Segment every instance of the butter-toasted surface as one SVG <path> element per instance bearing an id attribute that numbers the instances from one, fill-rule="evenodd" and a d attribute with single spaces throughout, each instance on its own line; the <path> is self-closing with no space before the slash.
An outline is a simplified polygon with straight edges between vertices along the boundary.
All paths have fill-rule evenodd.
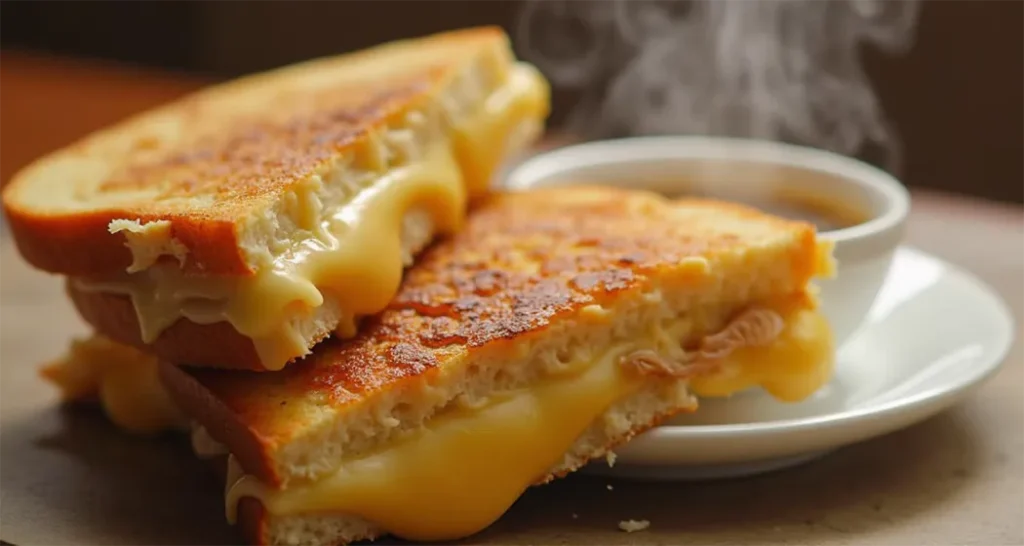
<path id="1" fill-rule="evenodd" d="M 455 86 L 458 92 L 445 100 L 448 114 L 479 107 L 469 95 L 474 87 L 497 88 L 508 76 L 513 60 L 506 36 L 497 28 L 477 28 L 392 43 L 356 53 L 312 61 L 219 85 L 130 119 L 43 158 L 16 175 L 3 194 L 4 207 L 20 250 L 30 263 L 47 271 L 96 277 L 119 272 L 133 264 L 132 250 L 125 246 L 125 236 L 107 231 L 112 221 L 127 220 L 141 224 L 169 221 L 175 247 L 186 270 L 210 274 L 250 274 L 253 241 L 273 238 L 273 233 L 252 234 L 247 231 L 267 228 L 254 220 L 271 212 L 282 229 L 292 226 L 305 205 L 281 202 L 308 194 L 303 188 L 354 165 L 372 168 L 379 158 L 381 134 L 404 123 L 406 114 L 421 108 Z M 546 114 L 546 95 L 537 103 L 528 118 L 539 120 Z M 473 72 L 469 85 L 458 79 Z"/>
<path id="2" fill-rule="evenodd" d="M 413 405 L 431 397 L 431 384 L 441 385 L 451 375 L 487 358 L 510 361 L 526 354 L 533 342 L 565 332 L 561 327 L 612 320 L 616 305 L 658 295 L 651 290 L 670 290 L 688 298 L 718 298 L 703 305 L 723 315 L 706 323 L 719 328 L 728 315 L 771 295 L 801 294 L 821 261 L 813 226 L 769 216 L 743 206 L 707 201 L 672 201 L 650 193 L 601 188 L 574 187 L 493 195 L 476 208 L 464 230 L 429 249 L 409 272 L 388 309 L 364 322 L 354 340 L 330 339 L 320 344 L 310 356 L 275 374 L 246 374 L 161 367 L 164 380 L 181 405 L 240 458 L 247 471 L 272 484 L 287 479 L 282 460 L 293 456 L 299 439 L 321 444 L 336 419 L 370 410 L 377 398 L 389 393 Z M 757 293 L 749 289 L 750 278 L 758 278 L 758 261 L 773 268 Z M 721 292 L 735 278 L 742 281 L 743 290 Z"/>

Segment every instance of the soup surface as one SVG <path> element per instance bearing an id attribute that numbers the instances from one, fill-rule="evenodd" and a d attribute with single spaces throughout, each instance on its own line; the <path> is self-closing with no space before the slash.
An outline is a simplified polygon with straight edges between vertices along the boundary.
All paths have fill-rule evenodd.
<path id="1" fill-rule="evenodd" d="M 819 232 L 835 231 L 864 223 L 870 219 L 870 215 L 864 208 L 851 203 L 842 203 L 838 199 L 820 196 L 809 193 L 789 190 L 779 190 L 768 196 L 747 197 L 731 195 L 727 197 L 718 196 L 708 192 L 693 193 L 685 192 L 669 196 L 678 198 L 689 197 L 715 198 L 747 205 L 780 217 L 804 221 L 814 224 Z"/>

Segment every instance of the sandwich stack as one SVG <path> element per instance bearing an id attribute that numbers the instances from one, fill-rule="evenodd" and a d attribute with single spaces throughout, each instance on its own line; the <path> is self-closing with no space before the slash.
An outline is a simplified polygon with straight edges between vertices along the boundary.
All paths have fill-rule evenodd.
<path id="1" fill-rule="evenodd" d="M 196 453 L 225 469 L 225 516 L 253 544 L 339 544 L 391 534 L 411 540 L 451 540 L 471 535 L 498 519 L 526 488 L 565 475 L 678 412 L 696 410 L 698 396 L 725 396 L 750 388 L 763 388 L 781 400 L 801 400 L 829 380 L 833 343 L 810 286 L 813 277 L 832 274 L 830 251 L 809 224 L 784 220 L 742 206 L 582 185 L 514 193 L 490 190 L 499 166 L 541 133 L 549 102 L 547 83 L 533 67 L 515 60 L 506 36 L 496 28 L 475 28 L 386 44 L 360 52 L 317 60 L 221 84 L 98 132 L 27 167 L 4 190 L 3 205 L 21 255 L 38 269 L 66 276 L 68 294 L 95 336 L 73 342 L 67 354 L 42 370 L 69 401 L 96 400 L 115 424 L 133 433 L 190 430 Z"/>

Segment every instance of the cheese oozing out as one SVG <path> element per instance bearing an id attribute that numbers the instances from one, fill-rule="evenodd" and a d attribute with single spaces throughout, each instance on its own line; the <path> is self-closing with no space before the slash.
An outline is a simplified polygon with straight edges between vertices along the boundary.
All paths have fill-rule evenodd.
<path id="1" fill-rule="evenodd" d="M 415 432 L 367 454 L 343 462 L 335 473 L 314 481 L 289 483 L 284 489 L 276 489 L 243 472 L 232 456 L 226 495 L 227 518 L 233 522 L 238 501 L 246 496 L 258 499 L 272 516 L 329 513 L 357 516 L 371 522 L 387 532 L 410 540 L 451 540 L 477 533 L 499 518 L 526 489 L 547 474 L 571 448 L 578 437 L 612 405 L 640 389 L 645 377 L 623 357 L 656 345 L 653 340 L 640 339 L 612 346 L 598 357 L 566 367 L 572 373 L 549 376 L 529 387 L 493 396 L 488 403 L 474 407 L 454 407 L 434 417 Z M 783 327 L 772 340 L 719 354 L 716 364 L 698 377 L 677 376 L 674 380 L 692 385 L 691 391 L 708 396 L 724 396 L 760 383 L 779 399 L 794 401 L 810 395 L 828 380 L 832 366 L 832 336 L 825 319 L 812 309 L 785 311 Z"/>
<path id="2" fill-rule="evenodd" d="M 495 395 L 489 402 L 476 408 L 453 408 L 431 419 L 430 425 L 376 452 L 345 463 L 333 476 L 307 484 L 296 484 L 284 490 L 273 490 L 251 475 L 245 475 L 229 486 L 227 493 L 228 521 L 234 521 L 238 499 L 249 496 L 260 499 L 270 513 L 277 515 L 317 512 L 356 514 L 401 537 L 416 540 L 449 540 L 475 533 L 496 520 L 527 487 L 540 478 L 561 459 L 568 447 L 606 408 L 638 387 L 640 376 L 627 374 L 616 362 L 630 348 L 624 345 L 607 352 L 597 363 L 582 373 L 550 379 L 531 388 Z"/>
<path id="3" fill-rule="evenodd" d="M 64 356 L 42 368 L 41 374 L 60 389 L 64 400 L 69 401 L 99 400 L 107 417 L 123 430 L 139 434 L 153 434 L 169 429 L 184 429 L 189 422 L 173 402 L 159 380 L 156 359 L 134 348 L 114 342 L 98 336 L 88 338 L 74 341 Z"/>
<path id="4" fill-rule="evenodd" d="M 690 390 L 699 397 L 725 397 L 759 385 L 776 399 L 786 402 L 799 402 L 810 396 L 830 380 L 833 371 L 834 353 L 832 332 L 824 316 L 816 311 L 803 309 L 792 312 L 787 316 L 783 331 L 768 347 L 748 346 L 737 347 L 731 354 L 717 362 L 713 372 L 694 376 L 690 381 Z"/>
<path id="5" fill-rule="evenodd" d="M 381 173 L 367 171 L 373 180 L 337 209 L 323 212 L 314 206 L 300 207 L 304 215 L 297 223 L 311 228 L 300 232 L 304 236 L 281 242 L 282 249 L 251 277 L 221 277 L 188 275 L 173 265 L 160 264 L 113 279 L 95 280 L 71 279 L 79 289 L 126 295 L 133 301 L 144 343 L 152 343 L 166 329 L 182 318 L 201 324 L 226 321 L 252 341 L 265 369 L 275 370 L 309 352 L 309 333 L 302 328 L 302 321 L 325 303 L 325 293 L 341 306 L 339 334 L 354 335 L 356 317 L 372 314 L 384 308 L 397 290 L 408 251 L 403 245 L 402 228 L 408 215 L 414 210 L 426 212 L 435 235 L 455 232 L 463 223 L 469 198 L 483 190 L 506 153 L 539 132 L 547 104 L 546 83 L 536 70 L 523 63 L 512 66 L 504 83 L 486 98 L 482 107 L 454 122 L 447 137 L 433 134 L 419 143 L 407 131 L 381 135 L 380 141 L 400 141 L 404 164 Z"/>

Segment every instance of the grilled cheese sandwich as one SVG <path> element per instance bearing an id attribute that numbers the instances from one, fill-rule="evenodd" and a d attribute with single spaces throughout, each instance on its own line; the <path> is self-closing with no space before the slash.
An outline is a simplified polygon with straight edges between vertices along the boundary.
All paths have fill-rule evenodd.
<path id="1" fill-rule="evenodd" d="M 176 402 L 231 454 L 225 511 L 255 544 L 338 544 L 388 533 L 411 539 L 452 540 L 479 531 L 499 517 L 525 489 L 571 471 L 672 414 L 696 408 L 693 391 L 717 397 L 760 384 L 782 400 L 801 400 L 828 380 L 832 359 L 831 335 L 808 284 L 813 276 L 830 274 L 829 247 L 816 241 L 813 228 L 722 203 L 668 200 L 645 192 L 578 187 L 496 195 L 480 204 L 463 231 L 429 250 L 410 271 L 387 311 L 372 318 L 352 340 L 325 340 L 308 358 L 274 374 L 241 374 L 161 365 L 161 376 Z"/>
<path id="2" fill-rule="evenodd" d="M 302 65 L 220 86 L 96 136 L 21 173 L 3 195 L 22 254 L 42 268 L 69 275 L 69 290 L 79 311 L 100 333 L 179 363 L 218 367 L 275 370 L 308 353 L 314 344 L 332 333 L 354 335 L 357 318 L 381 311 L 397 290 L 403 267 L 436 236 L 453 233 L 463 224 L 468 201 L 483 193 L 503 159 L 538 135 L 548 108 L 548 85 L 530 65 L 514 62 L 504 34 L 494 29 L 474 29 L 392 44 L 356 54 Z M 107 162 L 103 175 L 81 180 L 68 203 L 53 204 L 53 178 L 69 169 L 72 161 L 87 173 L 87 163 Z M 66 263 L 81 245 L 110 256 L 112 239 L 126 251 L 108 260 L 125 265 L 121 271 L 110 271 L 107 264 Z M 162 131 L 166 124 L 178 125 L 178 132 L 161 136 L 141 150 L 110 150 L 127 138 Z M 216 111 L 223 124 L 193 119 L 194 111 Z M 106 232 L 88 231 L 78 225 L 99 220 L 106 216 Z M 51 235 L 45 246 L 34 241 L 43 230 Z M 262 99 L 268 112 L 252 112 Z"/>
<path id="3" fill-rule="evenodd" d="M 611 406 L 640 388 L 645 368 L 635 366 L 648 356 L 635 347 L 655 347 L 672 334 L 659 326 L 642 339 L 615 344 L 594 356 L 589 349 L 580 349 L 547 378 L 530 387 L 496 394 L 469 402 L 464 400 L 436 415 L 419 430 L 360 457 L 341 461 L 337 471 L 322 478 L 276 490 L 242 469 L 232 455 L 225 497 L 228 522 L 235 523 L 238 500 L 247 497 L 259 500 L 269 513 L 282 517 L 325 512 L 346 514 L 368 520 L 396 535 L 413 540 L 452 540 L 478 532 L 500 517 L 528 486 L 556 465 L 583 432 Z M 782 310 L 783 329 L 766 342 L 737 343 L 730 353 L 685 370 L 691 392 L 703 397 L 728 396 L 757 385 L 783 401 L 800 401 L 825 384 L 831 374 L 831 335 L 820 313 L 810 309 Z M 99 338 L 76 343 L 70 356 L 44 370 L 45 375 L 60 386 L 69 400 L 100 396 L 105 412 L 116 425 L 136 434 L 183 428 L 186 420 L 155 380 L 156 362 L 150 356 Z M 223 445 L 211 439 L 205 428 L 195 427 L 191 438 L 195 452 L 204 458 L 228 453 Z"/>
<path id="4" fill-rule="evenodd" d="M 336 472 L 309 482 L 289 483 L 285 489 L 273 488 L 252 474 L 246 474 L 232 457 L 226 493 L 227 521 L 235 524 L 238 500 L 247 497 L 257 499 L 275 518 L 322 513 L 344 514 L 363 519 L 403 539 L 429 541 L 454 540 L 479 532 L 498 519 L 529 486 L 555 469 L 580 436 L 613 406 L 643 387 L 644 370 L 628 364 L 637 347 L 658 346 L 652 338 L 614 344 L 596 354 L 570 355 L 565 368 L 525 388 L 494 394 L 471 405 L 459 405 L 436 414 L 417 431 L 360 456 L 341 460 Z M 739 344 L 731 354 L 701 362 L 707 371 L 681 369 L 693 392 L 702 396 L 727 396 L 759 384 L 780 400 L 799 401 L 812 394 L 830 378 L 832 356 L 831 333 L 817 311 L 802 309 L 790 316 L 780 334 L 766 344 Z"/>
<path id="5" fill-rule="evenodd" d="M 453 540 L 478 532 L 500 517 L 525 489 L 569 473 L 596 457 L 614 458 L 612 448 L 679 412 L 695 410 L 698 396 L 725 396 L 758 386 L 782 401 L 801 401 L 830 379 L 833 341 L 809 282 L 832 273 L 830 247 L 817 239 L 813 227 L 735 205 L 599 187 L 570 187 L 490 195 L 488 183 L 504 158 L 538 135 L 548 111 L 548 85 L 534 68 L 515 61 L 504 33 L 494 28 L 452 32 L 288 67 L 211 88 L 88 137 L 24 169 L 5 190 L 2 199 L 21 253 L 40 269 L 66 275 L 69 296 L 98 335 L 75 343 L 67 355 L 42 370 L 68 400 L 97 399 L 115 424 L 136 434 L 190 428 L 197 456 L 226 461 L 225 514 L 254 544 L 340 544 L 387 534 L 418 540 Z"/>

